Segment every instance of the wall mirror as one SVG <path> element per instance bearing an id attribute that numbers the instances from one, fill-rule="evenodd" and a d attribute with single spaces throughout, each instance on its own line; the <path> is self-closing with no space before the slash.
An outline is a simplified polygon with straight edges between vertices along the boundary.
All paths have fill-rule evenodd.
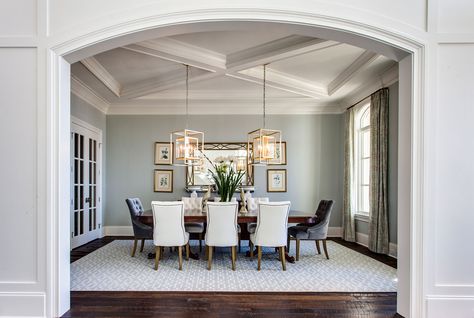
<path id="1" fill-rule="evenodd" d="M 218 142 L 212 143 L 204 143 L 204 158 L 202 166 L 190 166 L 186 167 L 186 185 L 187 189 L 199 190 L 205 187 L 214 185 L 214 181 L 209 170 L 214 170 L 213 165 L 212 164 L 222 160 L 233 162 L 234 167 L 244 171 L 245 173 L 242 184 L 245 186 L 254 186 L 254 173 L 253 166 L 249 164 L 249 155 L 247 149 L 247 142 L 230 142 L 226 143 Z"/>

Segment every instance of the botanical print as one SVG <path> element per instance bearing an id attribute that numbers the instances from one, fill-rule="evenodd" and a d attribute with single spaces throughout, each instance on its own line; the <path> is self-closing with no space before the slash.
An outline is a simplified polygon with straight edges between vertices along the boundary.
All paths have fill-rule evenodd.
<path id="1" fill-rule="evenodd" d="M 272 188 L 281 188 L 282 186 L 282 174 L 278 173 L 274 173 L 272 177 Z"/>
<path id="2" fill-rule="evenodd" d="M 154 179 L 154 191 L 157 192 L 173 192 L 173 170 L 155 170 Z"/>
<path id="3" fill-rule="evenodd" d="M 287 180 L 286 181 L 287 176 L 287 172 L 286 169 L 268 169 L 267 172 L 267 191 L 270 192 L 286 192 Z"/>
<path id="4" fill-rule="evenodd" d="M 170 165 L 172 164 L 172 160 L 173 154 L 172 144 L 164 142 L 156 142 L 155 145 L 155 162 L 153 162 L 157 165 Z"/>

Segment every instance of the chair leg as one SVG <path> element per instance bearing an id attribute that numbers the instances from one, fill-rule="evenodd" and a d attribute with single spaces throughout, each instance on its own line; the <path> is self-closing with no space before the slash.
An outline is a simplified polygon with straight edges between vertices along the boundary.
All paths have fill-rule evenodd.
<path id="1" fill-rule="evenodd" d="M 280 257 L 282 265 L 283 271 L 286 271 L 286 263 L 284 247 L 279 247 L 280 255 Z"/>
<path id="2" fill-rule="evenodd" d="M 136 239 L 134 239 L 134 244 L 132 250 L 131 257 L 134 257 L 135 256 L 136 248 L 137 248 L 138 240 Z"/>
<path id="3" fill-rule="evenodd" d="M 321 253 L 320 247 L 319 240 L 316 240 L 315 243 L 317 250 L 318 254 L 322 254 Z"/>
<path id="4" fill-rule="evenodd" d="M 208 259 L 209 256 L 208 255 L 209 248 L 206 244 L 205 247 L 205 256 L 207 261 Z"/>
<path id="5" fill-rule="evenodd" d="M 231 247 L 232 261 L 232 270 L 235 271 L 236 265 L 235 267 L 236 259 L 236 247 L 234 246 Z"/>
<path id="6" fill-rule="evenodd" d="M 145 243 L 145 239 L 143 239 L 142 238 L 141 243 L 140 253 L 143 252 L 144 247 Z"/>
<path id="7" fill-rule="evenodd" d="M 182 270 L 182 246 L 179 246 L 178 248 L 178 252 L 179 266 L 179 270 Z"/>
<path id="8" fill-rule="evenodd" d="M 199 251 L 202 252 L 202 245 L 203 233 L 199 233 Z"/>
<path id="9" fill-rule="evenodd" d="M 326 239 L 324 239 L 323 241 L 322 239 L 323 247 L 324 251 L 327 259 L 329 259 L 327 248 L 326 241 Z"/>
<path id="10" fill-rule="evenodd" d="M 250 249 L 250 258 L 252 259 L 254 256 L 254 247 L 253 242 L 249 241 Z"/>
<path id="11" fill-rule="evenodd" d="M 238 251 L 241 252 L 241 233 L 238 233 Z"/>
<path id="12" fill-rule="evenodd" d="M 189 241 L 186 245 L 186 260 L 189 261 L 190 250 Z"/>
<path id="13" fill-rule="evenodd" d="M 155 259 L 155 270 L 159 269 L 158 268 L 159 261 L 160 257 L 160 253 L 161 249 L 159 246 L 156 246 L 155 249 L 155 254 L 156 252 Z"/>
<path id="14" fill-rule="evenodd" d="M 208 249 L 208 270 L 211 270 L 212 259 L 213 247 L 209 246 L 207 247 Z"/>
<path id="15" fill-rule="evenodd" d="M 298 239 L 296 239 L 296 261 L 299 261 L 300 249 L 300 240 Z"/>
<path id="16" fill-rule="evenodd" d="M 261 246 L 257 246 L 258 262 L 258 270 L 259 272 L 261 268 L 261 264 L 262 252 Z"/>

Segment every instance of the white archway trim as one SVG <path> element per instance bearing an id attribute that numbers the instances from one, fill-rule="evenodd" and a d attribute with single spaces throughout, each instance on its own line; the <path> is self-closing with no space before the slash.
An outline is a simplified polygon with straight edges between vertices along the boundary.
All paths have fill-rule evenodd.
<path id="1" fill-rule="evenodd" d="M 288 11 L 245 9 L 217 9 L 211 10 L 182 11 L 178 13 L 149 16 L 111 26 L 104 26 L 100 29 L 72 38 L 65 36 L 51 39 L 50 60 L 48 71 L 48 116 L 51 120 L 48 124 L 48 157 L 50 163 L 47 183 L 48 193 L 47 197 L 49 233 L 48 242 L 49 275 L 48 280 L 48 311 L 57 316 L 69 308 L 69 262 L 65 260 L 64 250 L 68 252 L 69 241 L 68 220 L 58 212 L 67 210 L 69 201 L 67 192 L 69 180 L 68 168 L 69 164 L 69 101 L 65 94 L 69 95 L 69 71 L 64 57 L 71 61 L 86 54 L 91 55 L 104 49 L 150 38 L 155 31 L 165 27 L 172 28 L 186 27 L 185 23 L 254 21 L 286 23 L 306 27 L 317 27 L 362 36 L 404 49 L 412 54 L 413 60 L 412 110 L 411 179 L 412 192 L 411 211 L 411 259 L 410 270 L 411 276 L 410 311 L 411 317 L 423 317 L 424 313 L 422 264 L 423 266 L 423 218 L 424 210 L 423 175 L 424 152 L 425 74 L 425 44 L 422 38 L 416 41 L 403 32 L 396 33 L 353 21 L 333 17 Z"/>

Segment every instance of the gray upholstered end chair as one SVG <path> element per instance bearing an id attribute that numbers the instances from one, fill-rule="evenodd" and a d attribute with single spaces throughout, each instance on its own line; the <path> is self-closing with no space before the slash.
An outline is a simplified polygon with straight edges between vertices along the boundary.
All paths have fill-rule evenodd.
<path id="1" fill-rule="evenodd" d="M 321 200 L 318 207 L 315 215 L 312 219 L 310 223 L 299 224 L 288 228 L 288 240 L 287 244 L 289 253 L 291 240 L 296 240 L 296 261 L 299 261 L 300 247 L 300 240 L 314 240 L 319 255 L 321 253 L 319 241 L 322 241 L 323 246 L 326 258 L 329 259 L 326 242 L 331 212 L 334 202 L 333 200 Z"/>
<path id="2" fill-rule="evenodd" d="M 144 213 L 144 210 L 141 202 L 139 198 L 127 198 L 126 202 L 129 209 L 131 218 L 134 235 L 134 243 L 131 255 L 133 257 L 135 256 L 138 240 L 141 240 L 141 245 L 140 252 L 144 252 L 143 251 L 145 240 L 153 240 L 153 228 L 150 226 L 143 223 L 139 221 L 138 217 Z"/>

